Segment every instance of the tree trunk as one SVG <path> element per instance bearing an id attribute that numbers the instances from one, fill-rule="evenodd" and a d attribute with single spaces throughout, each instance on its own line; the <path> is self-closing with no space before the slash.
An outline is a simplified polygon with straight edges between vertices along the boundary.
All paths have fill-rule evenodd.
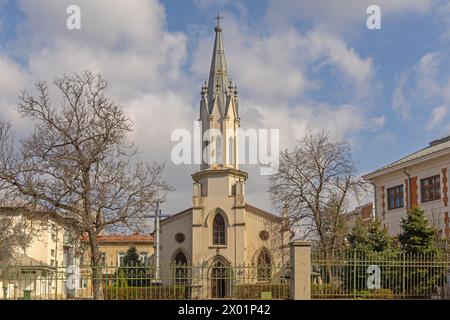
<path id="1" fill-rule="evenodd" d="M 99 256 L 100 258 L 98 247 L 98 243 L 97 238 L 94 232 L 89 232 L 89 236 L 91 251 L 91 262 L 92 276 L 92 280 L 93 300 L 103 300 L 102 283 L 102 273 L 101 266 L 99 266 Z"/>

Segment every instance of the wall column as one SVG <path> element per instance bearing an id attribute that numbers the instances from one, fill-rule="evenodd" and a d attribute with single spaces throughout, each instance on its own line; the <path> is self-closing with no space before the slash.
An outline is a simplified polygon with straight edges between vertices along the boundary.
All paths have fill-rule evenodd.
<path id="1" fill-rule="evenodd" d="M 307 241 L 294 241 L 290 243 L 290 262 L 291 272 L 290 295 L 291 299 L 298 300 L 311 300 L 311 243 Z"/>

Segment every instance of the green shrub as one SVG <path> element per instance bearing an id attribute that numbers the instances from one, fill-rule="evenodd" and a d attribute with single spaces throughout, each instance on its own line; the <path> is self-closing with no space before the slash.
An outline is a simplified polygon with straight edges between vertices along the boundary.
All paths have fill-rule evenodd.
<path id="1" fill-rule="evenodd" d="M 336 283 L 325 283 L 321 284 L 312 284 L 312 295 L 320 295 L 321 298 L 325 298 L 340 297 L 345 294 L 340 285 Z"/>
<path id="2" fill-rule="evenodd" d="M 354 292 L 356 293 L 354 294 L 360 299 L 394 299 L 394 294 L 392 290 L 384 288 L 384 289 L 367 290 Z"/>
<path id="3" fill-rule="evenodd" d="M 108 286 L 103 288 L 104 296 L 106 300 L 153 300 L 176 299 L 182 299 L 186 298 L 187 287 L 183 286 L 172 286 L 162 287 L 158 286 L 142 287 L 124 287 Z"/>
<path id="4" fill-rule="evenodd" d="M 234 297 L 238 299 L 261 299 L 261 292 L 272 292 L 272 299 L 286 299 L 289 295 L 289 288 L 287 284 L 244 284 L 242 285 L 238 285 L 234 286 Z"/>

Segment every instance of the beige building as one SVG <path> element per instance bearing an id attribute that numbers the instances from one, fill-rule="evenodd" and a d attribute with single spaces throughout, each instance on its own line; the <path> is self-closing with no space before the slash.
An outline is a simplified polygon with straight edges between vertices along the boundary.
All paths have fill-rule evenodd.
<path id="1" fill-rule="evenodd" d="M 50 218 L 45 212 L 37 210 L 31 210 L 27 208 L 15 205 L 16 206 L 2 207 L 0 210 L 1 215 L 5 218 L 12 218 L 11 223 L 24 223 L 25 232 L 29 236 L 31 240 L 27 246 L 14 248 L 13 256 L 2 269 L 0 283 L 1 291 L 2 296 L 8 298 L 18 298 L 23 296 L 28 292 L 31 298 L 38 299 L 54 299 L 66 296 L 66 287 L 64 278 L 57 275 L 58 267 L 63 267 L 67 265 L 70 258 L 70 246 L 65 236 L 66 228 Z M 8 273 L 7 265 L 16 266 L 14 269 L 14 274 Z"/>
<path id="2" fill-rule="evenodd" d="M 448 191 L 448 172 L 450 165 L 450 136 L 430 142 L 428 146 L 397 161 L 364 176 L 364 179 L 373 183 L 376 215 L 381 218 L 383 224 L 391 234 L 398 234 L 401 230 L 400 219 L 406 215 L 408 209 L 415 206 L 419 206 L 425 211 L 429 224 L 435 227 L 443 238 L 450 238 Z"/>
<path id="3" fill-rule="evenodd" d="M 238 138 L 238 129 L 241 123 L 239 112 L 237 90 L 228 77 L 221 27 L 218 24 L 215 28 L 215 40 L 208 83 L 201 88 L 200 119 L 203 135 L 208 141 L 203 141 L 201 153 L 205 154 L 199 171 L 193 174 L 193 201 L 189 208 L 161 221 L 161 237 L 160 258 L 162 269 L 169 264 L 207 265 L 212 267 L 211 273 L 229 266 L 245 265 L 264 266 L 283 263 L 285 251 L 283 246 L 287 244 L 287 236 L 283 231 L 283 218 L 246 203 L 245 184 L 249 174 L 239 169 Z M 212 283 L 213 288 L 222 285 Z M 225 293 L 219 291 L 218 295 Z"/>
<path id="4" fill-rule="evenodd" d="M 142 263 L 147 265 L 152 261 L 154 248 L 153 236 L 149 235 L 136 234 L 128 235 L 116 235 L 112 234 L 108 235 L 105 234 L 98 237 L 99 249 L 102 266 L 115 267 L 113 268 L 120 267 L 127 252 L 130 247 L 134 247 L 136 248 Z M 90 265 L 90 258 L 89 253 L 90 251 L 88 239 L 84 237 L 83 241 L 87 254 L 84 259 L 82 265 Z"/>

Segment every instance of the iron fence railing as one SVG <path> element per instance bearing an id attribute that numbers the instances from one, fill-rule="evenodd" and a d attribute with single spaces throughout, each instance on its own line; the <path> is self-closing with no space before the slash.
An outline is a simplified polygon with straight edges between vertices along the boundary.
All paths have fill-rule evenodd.
<path id="1" fill-rule="evenodd" d="M 450 256 L 444 252 L 436 254 L 409 254 L 401 252 L 365 254 L 359 252 L 350 251 L 346 252 L 336 252 L 332 254 L 323 252 L 314 252 L 312 256 L 312 299 L 450 299 Z"/>
<path id="2" fill-rule="evenodd" d="M 259 267 L 251 265 L 225 266 L 203 264 L 201 265 L 172 265 L 160 266 L 158 271 L 154 265 L 104 266 L 99 266 L 96 273 L 90 266 L 63 266 L 53 267 L 45 265 L 0 265 L 0 299 L 92 299 L 95 274 L 99 277 L 101 295 L 103 299 L 114 300 L 186 299 L 289 299 L 289 282 L 286 276 L 289 272 L 287 267 L 273 265 L 264 267 Z"/>

